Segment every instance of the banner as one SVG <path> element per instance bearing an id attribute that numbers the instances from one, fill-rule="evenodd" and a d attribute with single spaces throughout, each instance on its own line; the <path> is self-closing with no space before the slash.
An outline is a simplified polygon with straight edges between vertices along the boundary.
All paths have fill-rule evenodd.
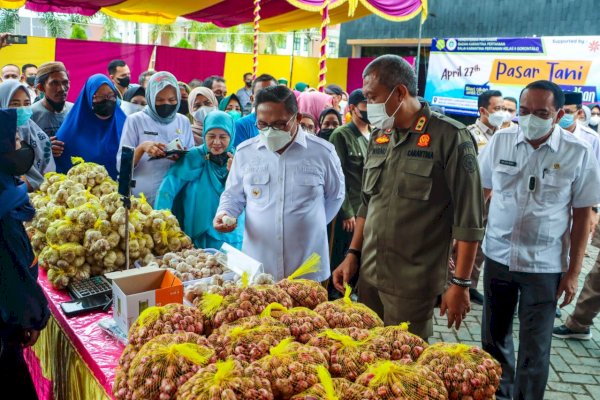
<path id="1" fill-rule="evenodd" d="M 564 90 L 582 92 L 584 103 L 594 103 L 598 101 L 598 90 L 596 85 L 600 85 L 600 36 L 582 36 L 578 37 L 504 38 L 434 38 L 432 42 L 426 86 L 425 97 L 432 105 L 443 107 L 447 113 L 477 116 L 477 96 L 487 90 L 500 90 L 505 97 L 509 96 L 519 99 L 520 92 L 528 83 L 538 80 L 549 80 L 557 84 Z"/>

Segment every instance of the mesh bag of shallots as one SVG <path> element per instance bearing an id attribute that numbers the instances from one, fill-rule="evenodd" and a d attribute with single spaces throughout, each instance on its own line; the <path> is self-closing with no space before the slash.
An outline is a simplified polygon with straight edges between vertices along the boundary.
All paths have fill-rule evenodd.
<path id="1" fill-rule="evenodd" d="M 293 274 L 277 283 L 277 285 L 286 291 L 292 299 L 295 307 L 298 306 L 313 309 L 318 305 L 327 301 L 328 297 L 327 290 L 318 282 L 306 279 L 299 278 L 308 274 L 318 272 L 321 266 L 321 257 L 314 252 Z"/>
<path id="2" fill-rule="evenodd" d="M 449 393 L 451 399 L 493 399 L 500 382 L 502 372 L 500 364 L 488 353 L 478 347 L 461 344 L 453 344 L 440 342 L 432 345 L 426 349 L 418 360 L 418 364 L 427 367 L 438 375 L 444 383 Z"/>
<path id="3" fill-rule="evenodd" d="M 408 331 L 409 325 L 408 323 L 401 323 L 400 325 L 396 326 L 379 327 L 372 330 L 372 335 L 383 338 L 391 348 L 390 360 L 398 360 L 405 359 L 409 361 L 416 361 L 428 345 L 422 338 L 413 334 Z"/>
<path id="4" fill-rule="evenodd" d="M 377 398 L 372 390 L 343 378 L 333 378 L 325 367 L 321 366 L 317 368 L 317 373 L 320 381 L 307 390 L 299 394 L 292 397 L 291 400 L 377 400 Z"/>
<path id="5" fill-rule="evenodd" d="M 343 298 L 333 301 L 322 303 L 317 306 L 314 311 L 323 316 L 331 328 L 345 328 L 352 327 L 370 329 L 377 327 L 383 327 L 383 322 L 375 312 L 363 304 L 352 302 L 350 297 L 351 291 L 350 287 L 346 285 L 346 291 Z"/>
<path id="6" fill-rule="evenodd" d="M 318 382 L 317 369 L 320 366 L 328 366 L 327 361 L 322 353 L 319 349 L 301 344 L 293 341 L 293 338 L 289 338 L 282 341 L 276 346 L 270 349 L 269 354 L 261 359 L 251 364 L 246 370 L 247 375 L 257 376 L 268 379 L 271 384 L 272 391 L 277 398 L 287 399 L 294 395 L 302 392 Z"/>
<path id="7" fill-rule="evenodd" d="M 356 383 L 360 384 L 371 389 L 375 394 L 379 400 L 395 400 L 399 399 L 406 400 L 445 400 L 449 399 L 447 391 L 441 379 L 431 370 L 418 364 L 401 361 L 383 361 L 371 365 L 364 373 L 357 378 Z"/>
<path id="8" fill-rule="evenodd" d="M 210 365 L 202 369 L 178 389 L 177 396 L 177 400 L 275 400 L 268 380 L 257 376 L 246 376 L 244 373 L 244 363 L 231 359 L 226 361 Z"/>
<path id="9" fill-rule="evenodd" d="M 320 332 L 328 327 L 326 320 L 321 316 L 315 312 L 305 307 L 295 307 L 289 309 L 278 303 L 271 303 L 261 314 L 261 316 L 271 316 L 281 322 L 289 328 L 292 335 L 299 342 L 306 343 Z"/>

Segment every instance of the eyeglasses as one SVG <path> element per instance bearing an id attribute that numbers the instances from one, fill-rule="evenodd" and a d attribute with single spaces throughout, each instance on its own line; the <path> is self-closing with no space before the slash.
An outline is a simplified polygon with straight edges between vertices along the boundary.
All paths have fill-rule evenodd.
<path id="1" fill-rule="evenodd" d="M 93 97 L 93 101 L 95 102 L 99 102 L 107 100 L 110 101 L 116 101 L 117 99 L 115 95 L 113 94 L 109 95 L 101 96 L 94 95 Z"/>
<path id="2" fill-rule="evenodd" d="M 516 113 L 516 109 L 508 109 L 507 107 L 506 111 L 507 111 L 512 114 L 512 113 Z"/>
<path id="3" fill-rule="evenodd" d="M 266 122 L 258 121 L 256 124 L 257 129 L 260 131 L 265 131 L 269 128 L 272 128 L 278 130 L 288 130 L 286 129 L 289 123 L 295 118 L 297 114 L 294 114 L 289 120 L 285 122 L 281 121 L 277 121 L 274 123 L 270 125 L 265 123 Z"/>
<path id="4" fill-rule="evenodd" d="M 311 125 L 312 126 L 307 125 L 303 123 L 300 123 L 301 128 L 306 131 L 314 133 L 315 131 L 315 127 Z"/>

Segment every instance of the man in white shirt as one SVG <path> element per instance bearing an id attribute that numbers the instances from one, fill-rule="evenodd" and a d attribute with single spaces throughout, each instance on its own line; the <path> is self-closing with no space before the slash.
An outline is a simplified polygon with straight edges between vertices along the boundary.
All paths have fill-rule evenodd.
<path id="1" fill-rule="evenodd" d="M 473 125 L 466 126 L 477 143 L 479 151 L 490 141 L 493 135 L 502 125 L 506 117 L 503 97 L 501 92 L 497 90 L 489 90 L 482 93 L 478 98 L 478 103 L 479 117 Z"/>
<path id="2" fill-rule="evenodd" d="M 600 138 L 596 132 L 579 122 L 580 116 L 584 115 L 584 111 L 582 108 L 582 93 L 578 92 L 565 92 L 565 104 L 563 107 L 564 115 L 559 122 L 560 127 L 572 134 L 577 138 L 589 144 L 596 159 L 600 161 Z"/>
<path id="3" fill-rule="evenodd" d="M 558 300 L 564 295 L 561 308 L 572 302 L 577 290 L 578 279 L 587 242 L 592 206 L 600 202 L 600 177 L 598 163 L 589 147 L 556 125 L 563 116 L 564 94 L 556 84 L 548 81 L 536 81 L 528 85 L 521 94 L 519 112 L 519 130 L 516 135 L 510 131 L 499 131 L 478 157 L 485 197 L 491 198 L 487 228 L 483 246 L 486 262 L 484 273 L 484 305 L 482 329 L 482 343 L 484 348 L 501 363 L 503 372 L 497 399 L 543 399 L 548 376 L 554 312 Z M 516 367 L 512 334 L 513 317 L 517 304 L 520 323 L 519 352 Z"/>
<path id="4" fill-rule="evenodd" d="M 278 280 L 291 275 L 314 251 L 321 256 L 322 263 L 321 270 L 306 277 L 323 283 L 330 276 L 328 243 L 326 226 L 338 212 L 343 202 L 345 194 L 344 178 L 339 158 L 332 144 L 305 132 L 300 127 L 301 118 L 295 96 L 291 90 L 283 86 L 273 86 L 261 90 L 255 98 L 257 125 L 259 136 L 248 140 L 238 146 L 227 182 L 214 221 L 216 231 L 229 232 L 236 227 L 223 224 L 223 216 L 237 217 L 245 210 L 246 214 L 243 251 L 250 256 L 263 263 L 265 270 Z"/>

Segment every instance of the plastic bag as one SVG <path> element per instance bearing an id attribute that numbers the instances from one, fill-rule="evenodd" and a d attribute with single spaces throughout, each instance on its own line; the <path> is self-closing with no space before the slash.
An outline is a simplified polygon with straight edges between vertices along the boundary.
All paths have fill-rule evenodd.
<path id="1" fill-rule="evenodd" d="M 413 334 L 408 331 L 409 323 L 401 323 L 400 325 L 396 326 L 379 327 L 372 330 L 372 335 L 383 338 L 391 348 L 391 360 L 397 360 L 406 359 L 409 361 L 416 361 L 428 345 L 422 338 Z"/>
<path id="2" fill-rule="evenodd" d="M 319 382 L 307 390 L 299 394 L 292 397 L 291 400 L 377 400 L 377 398 L 372 390 L 343 378 L 332 378 L 326 367 L 320 366 L 317 370 Z"/>
<path id="3" fill-rule="evenodd" d="M 356 383 L 366 386 L 374 391 L 378 399 L 383 400 L 448 400 L 448 393 L 441 379 L 433 372 L 427 368 L 413 363 L 406 364 L 402 362 L 394 361 L 383 361 L 374 364 L 369 367 L 366 372 L 357 378 Z"/>
<path id="4" fill-rule="evenodd" d="M 296 307 L 289 309 L 278 303 L 271 303 L 261 314 L 261 316 L 271 316 L 281 322 L 289 328 L 292 335 L 299 342 L 306 343 L 324 329 L 328 329 L 328 324 L 324 318 L 315 312 L 305 307 Z"/>
<path id="5" fill-rule="evenodd" d="M 341 299 L 329 302 L 322 303 L 315 308 L 315 312 L 323 316 L 327 321 L 331 328 L 342 328 L 353 327 L 369 329 L 384 326 L 383 322 L 376 313 L 365 305 L 360 303 L 354 303 L 350 298 L 352 288 L 346 285 L 345 296 Z"/>
<path id="6" fill-rule="evenodd" d="M 270 349 L 269 354 L 261 359 L 251 364 L 246 370 L 247 375 L 257 376 L 268 379 L 270 381 L 273 394 L 278 398 L 287 399 L 294 395 L 302 392 L 318 382 L 317 367 L 322 366 L 328 367 L 328 363 L 323 354 L 318 348 L 303 345 L 289 338 L 282 341 L 276 346 Z"/>
<path id="7" fill-rule="evenodd" d="M 229 360 L 210 365 L 202 369 L 195 375 L 179 388 L 177 395 L 178 400 L 273 400 L 274 397 L 268 380 L 254 376 L 244 376 L 244 366 L 241 362 L 233 360 Z"/>
<path id="8" fill-rule="evenodd" d="M 440 342 L 432 345 L 426 349 L 418 360 L 418 364 L 428 367 L 442 379 L 452 399 L 493 399 L 499 385 L 502 372 L 500 365 L 492 356 L 478 347 L 461 344 L 452 344 Z"/>
<path id="9" fill-rule="evenodd" d="M 297 279 L 300 277 L 312 273 L 318 272 L 321 266 L 321 257 L 314 252 L 292 275 L 287 278 L 280 281 L 277 285 L 283 289 L 289 294 L 293 301 L 294 307 L 299 306 L 308 308 L 312 310 L 318 305 L 327 301 L 328 297 L 328 291 L 318 282 L 305 279 Z"/>
<path id="10" fill-rule="evenodd" d="M 150 307 L 142 312 L 138 318 L 130 328 L 128 336 L 128 343 L 135 347 L 139 348 L 157 336 L 162 334 L 182 332 L 190 332 L 198 334 L 203 334 L 204 330 L 203 314 L 198 310 L 194 308 L 179 304 L 168 304 L 163 307 Z"/>

